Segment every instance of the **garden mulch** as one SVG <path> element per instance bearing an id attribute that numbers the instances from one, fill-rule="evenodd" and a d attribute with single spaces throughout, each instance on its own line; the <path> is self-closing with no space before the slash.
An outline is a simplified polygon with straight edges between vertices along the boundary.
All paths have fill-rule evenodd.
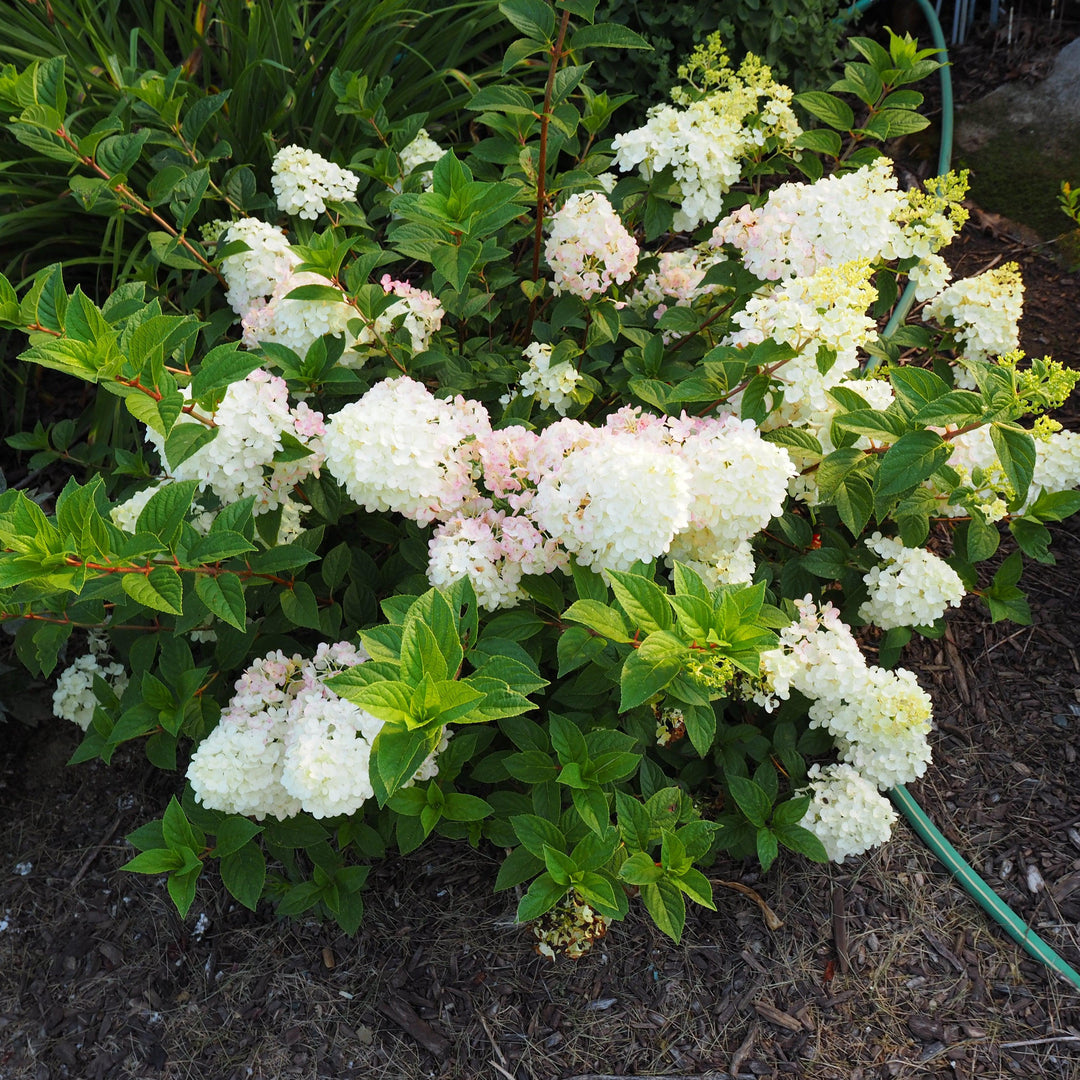
<path id="1" fill-rule="evenodd" d="M 581 960 L 549 962 L 533 953 L 529 931 L 514 924 L 515 894 L 490 892 L 501 853 L 440 842 L 379 865 L 371 877 L 364 926 L 354 939 L 314 922 L 286 923 L 241 909 L 221 888 L 202 888 L 187 919 L 178 918 L 161 879 L 133 877 L 117 869 L 133 854 L 123 835 L 161 812 L 172 788 L 134 749 L 121 750 L 110 769 L 98 763 L 65 768 L 80 732 L 51 718 L 47 688 L 28 684 L 6 704 L 12 715 L 0 725 L 0 1080 L 319 1080 L 420 1077 L 602 1080 L 632 1076 L 846 1080 L 1080 1077 L 1080 992 L 1030 959 L 965 896 L 906 826 L 898 823 L 893 841 L 867 857 L 825 867 L 783 857 L 767 875 L 744 863 L 719 860 L 708 872 L 716 887 L 717 912 L 692 911 L 679 947 L 634 913 Z M 947 637 L 910 646 L 903 659 L 935 697 L 935 765 L 911 791 L 948 838 L 1028 924 L 1075 965 L 1080 965 L 1080 788 L 1071 783 L 1080 749 L 1080 662 L 1074 620 L 1080 605 L 1080 523 L 1055 528 L 1055 564 L 1025 571 L 1035 625 L 992 624 L 970 600 L 950 617 Z M 1027 290 L 1022 345 L 1080 366 L 1080 276 L 1067 273 L 1010 223 L 979 210 L 950 255 L 966 275 L 1010 259 L 1021 262 Z M 1061 419 L 1080 430 L 1075 402 Z"/>

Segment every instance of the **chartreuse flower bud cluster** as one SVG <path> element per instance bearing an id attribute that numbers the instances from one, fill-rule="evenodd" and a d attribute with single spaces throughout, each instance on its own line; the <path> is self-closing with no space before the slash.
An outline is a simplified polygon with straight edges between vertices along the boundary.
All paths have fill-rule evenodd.
<path id="1" fill-rule="evenodd" d="M 934 634 L 959 602 L 985 602 L 994 618 L 1026 619 L 1018 553 L 984 573 L 1006 528 L 1026 556 L 1046 559 L 1050 524 L 1080 509 L 1080 438 L 1035 415 L 1061 405 L 1076 377 L 1052 361 L 1021 362 L 1013 353 L 1023 291 L 1014 268 L 951 283 L 940 253 L 962 224 L 962 176 L 908 193 L 870 143 L 918 126 L 906 86 L 927 66 L 914 41 L 854 42 L 858 114 L 840 94 L 791 94 L 753 57 L 734 70 L 717 38 L 686 60 L 683 86 L 634 132 L 606 131 L 616 103 L 587 87 L 588 63 L 562 61 L 634 35 L 589 25 L 591 7 L 506 0 L 499 8 L 523 35 L 505 61 L 510 80 L 476 89 L 465 116 L 389 115 L 390 81 L 336 71 L 326 79 L 347 136 L 282 144 L 272 163 L 219 161 L 219 143 L 174 149 L 176 121 L 189 133 L 207 107 L 186 82 L 170 115 L 140 112 L 140 132 L 107 136 L 96 153 L 59 95 L 60 68 L 13 75 L 27 101 L 13 132 L 68 154 L 49 134 L 52 108 L 77 149 L 65 160 L 159 230 L 137 275 L 97 306 L 53 266 L 19 289 L 0 278 L 0 323 L 29 335 L 23 360 L 94 383 L 138 423 L 138 440 L 123 446 L 97 428 L 85 444 L 60 423 L 15 437 L 34 467 L 83 465 L 57 497 L 0 492 L 0 619 L 13 625 L 17 655 L 41 676 L 62 668 L 54 708 L 86 730 L 77 759 L 108 758 L 135 739 L 163 770 L 189 759 L 185 790 L 162 819 L 133 833 L 136 871 L 165 874 L 182 911 L 208 859 L 239 902 L 331 917 L 355 931 L 367 866 L 390 846 L 409 853 L 433 834 L 507 850 L 495 888 L 515 891 L 542 953 L 579 955 L 639 901 L 666 934 L 679 938 L 687 901 L 713 905 L 704 866 L 725 851 L 770 865 L 783 848 L 820 860 L 853 856 L 886 839 L 893 816 L 881 793 L 926 771 L 932 704 L 912 673 L 892 665 L 912 632 Z M 917 283 L 925 319 L 881 341 L 879 321 L 904 278 Z M 130 185 L 145 128 L 157 178 L 145 201 Z M 550 58 L 550 85 L 512 81 L 517 63 L 536 54 Z M 110 651 L 78 660 L 84 627 L 105 634 Z M 254 191 L 253 177 L 270 164 L 273 194 Z M 464 129 L 477 137 L 445 150 Z"/>

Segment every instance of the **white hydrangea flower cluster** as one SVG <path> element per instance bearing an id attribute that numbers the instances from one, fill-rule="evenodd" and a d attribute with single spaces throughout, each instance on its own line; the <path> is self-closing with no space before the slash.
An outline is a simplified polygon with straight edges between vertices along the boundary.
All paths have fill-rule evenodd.
<path id="1" fill-rule="evenodd" d="M 581 380 L 581 375 L 569 360 L 551 365 L 553 347 L 549 344 L 533 342 L 523 351 L 529 365 L 522 375 L 519 385 L 520 392 L 524 397 L 535 396 L 541 408 L 552 408 L 564 417 L 573 402 L 572 392 Z"/>
<path id="2" fill-rule="evenodd" d="M 823 266 L 812 276 L 786 279 L 755 296 L 733 317 L 737 329 L 724 339 L 724 345 L 758 344 L 768 338 L 799 350 L 798 354 L 774 371 L 773 378 L 782 385 L 783 399 L 770 413 L 765 427 L 804 426 L 837 407 L 826 391 L 847 380 L 859 365 L 858 350 L 876 335 L 876 323 L 865 312 L 876 296 L 868 261 Z M 822 346 L 836 352 L 835 360 L 824 374 L 818 367 L 817 354 Z M 737 408 L 741 398 L 734 398 L 730 405 Z"/>
<path id="3" fill-rule="evenodd" d="M 1012 498 L 1014 492 L 997 455 L 988 424 L 956 436 L 950 440 L 952 451 L 948 464 L 960 474 L 963 482 L 974 489 L 976 496 L 989 520 L 999 520 L 1008 512 L 1004 500 Z M 1026 511 L 1044 492 L 1056 493 L 1080 488 L 1080 434 L 1066 430 L 1054 431 L 1038 431 L 1038 423 L 1034 432 L 1036 457 L 1032 480 L 1020 512 Z M 942 510 L 948 516 L 962 515 L 968 512 L 963 506 L 947 505 Z"/>
<path id="4" fill-rule="evenodd" d="M 646 180 L 662 170 L 670 168 L 679 187 L 682 201 L 674 216 L 673 229 L 687 233 L 703 223 L 716 220 L 722 209 L 722 197 L 741 177 L 741 161 L 770 138 L 777 138 L 783 148 L 791 148 L 801 131 L 790 105 L 793 91 L 773 81 L 770 70 L 749 56 L 737 73 L 729 73 L 721 88 L 696 101 L 687 101 L 684 106 L 661 105 L 650 108 L 645 126 L 616 136 L 611 145 L 616 152 L 615 163 L 623 173 L 637 167 Z"/>
<path id="5" fill-rule="evenodd" d="M 545 248 L 545 257 L 554 275 L 553 290 L 557 296 L 565 291 L 585 299 L 604 293 L 614 284 L 625 284 L 635 272 L 639 251 L 638 244 L 626 228 L 605 195 L 596 191 L 572 194 L 560 209 L 550 218 L 548 239 Z"/>
<path id="6" fill-rule="evenodd" d="M 1024 508 L 1030 506 L 1044 491 L 1052 493 L 1066 491 L 1080 486 L 1080 433 L 1061 429 L 1036 438 L 1036 460 L 1031 484 Z"/>
<path id="7" fill-rule="evenodd" d="M 689 524 L 675 536 L 668 550 L 669 558 L 707 569 L 703 576 L 713 582 L 741 583 L 752 579 L 754 564 L 748 541 L 781 512 L 789 481 L 797 472 L 786 449 L 764 441 L 753 422 L 727 417 L 694 421 L 678 446 L 678 455 L 690 470 Z"/>
<path id="8" fill-rule="evenodd" d="M 223 236 L 225 242 L 242 241 L 250 249 L 222 259 L 221 270 L 227 285 L 226 300 L 242 320 L 244 346 L 252 349 L 262 342 L 275 342 L 290 348 L 303 358 L 314 341 L 326 334 L 341 335 L 357 313 L 338 289 L 340 301 L 288 299 L 289 293 L 306 284 L 336 288 L 330 280 L 316 273 L 295 271 L 301 259 L 293 250 L 282 230 L 253 218 L 245 218 L 229 225 Z"/>
<path id="9" fill-rule="evenodd" d="M 1024 289 L 1018 265 L 1009 263 L 975 276 L 959 280 L 946 288 L 924 307 L 922 314 L 924 320 L 932 319 L 943 324 L 950 319 L 955 328 L 967 359 L 982 360 L 991 355 L 1004 355 L 1019 347 L 1019 321 L 1022 315 Z"/>
<path id="10" fill-rule="evenodd" d="M 424 191 L 431 191 L 433 186 L 432 164 L 440 159 L 445 151 L 429 134 L 425 128 L 420 128 L 415 138 L 400 151 L 399 158 L 403 175 L 407 176 L 422 166 L 427 166 L 423 170 L 422 184 Z"/>
<path id="11" fill-rule="evenodd" d="M 382 727 L 382 722 L 327 688 L 325 679 L 369 659 L 363 648 L 342 642 L 321 644 L 311 660 L 277 651 L 255 661 L 235 683 L 235 693 L 216 728 L 200 743 L 192 757 L 187 774 L 197 800 L 206 807 L 262 819 L 269 814 L 282 820 L 304 810 L 319 818 L 354 813 L 373 795 L 369 772 L 371 746 Z M 447 741 L 443 741 L 417 772 L 429 777 L 438 772 L 433 760 Z"/>
<path id="12" fill-rule="evenodd" d="M 831 371 L 823 378 L 815 366 L 809 369 L 810 357 L 804 352 L 783 367 L 777 376 L 784 376 L 785 389 L 793 388 L 792 401 L 787 396 L 776 413 L 793 427 L 799 427 L 817 438 L 825 455 L 836 449 L 831 437 L 832 421 L 841 408 L 838 402 L 824 392 L 829 389 L 844 388 L 859 394 L 873 410 L 885 411 L 896 398 L 891 385 L 886 379 L 842 377 L 835 382 Z M 789 495 L 811 506 L 817 505 L 819 497 L 815 471 L 803 472 L 804 467 L 818 459 L 789 446 L 789 452 L 800 471 L 789 484 Z M 859 449 L 870 449 L 871 441 L 867 436 L 860 436 L 853 445 Z M 782 421 L 770 416 L 762 426 L 768 430 Z"/>
<path id="13" fill-rule="evenodd" d="M 880 532 L 876 532 L 864 542 L 870 550 L 886 561 L 883 565 L 872 568 L 863 578 L 868 590 L 868 598 L 859 608 L 858 617 L 885 630 L 902 627 L 929 626 L 943 616 L 947 607 L 959 607 L 965 594 L 964 585 L 958 574 L 940 557 L 922 548 L 908 548 L 900 541 L 884 537 Z"/>
<path id="14" fill-rule="evenodd" d="M 404 376 L 378 383 L 362 397 L 329 418 L 324 439 L 327 468 L 343 484 L 351 498 L 369 511 L 392 510 L 423 524 L 447 517 L 468 501 L 479 496 L 473 477 L 476 438 L 491 433 L 488 413 L 481 404 L 458 397 L 451 401 L 436 399 L 421 383 Z"/>
<path id="15" fill-rule="evenodd" d="M 280 210 L 291 215 L 297 215 L 303 219 L 314 220 L 325 211 L 327 202 L 356 202 L 355 190 L 360 178 L 356 174 L 344 169 L 315 152 L 297 145 L 290 145 L 279 150 L 272 162 L 272 185 Z"/>
<path id="16" fill-rule="evenodd" d="M 234 311 L 242 317 L 250 310 L 255 300 L 271 296 L 278 282 L 287 276 L 301 261 L 292 249 L 282 229 L 253 218 L 244 218 L 229 224 L 222 237 L 225 243 L 241 242 L 247 245 L 249 250 L 229 255 L 222 260 L 220 269 L 226 281 L 226 299 Z"/>
<path id="17" fill-rule="evenodd" d="M 850 855 L 859 855 L 888 841 L 897 816 L 886 798 L 850 764 L 833 764 L 823 768 L 815 763 L 808 772 L 809 785 L 799 793 L 812 796 L 806 816 L 799 822 L 820 840 L 830 860 L 838 863 Z"/>
<path id="18" fill-rule="evenodd" d="M 891 671 L 867 664 L 851 632 L 830 603 L 818 608 L 808 598 L 795 602 L 801 618 L 780 631 L 780 646 L 761 655 L 765 682 L 777 699 L 786 699 L 793 688 L 810 700 L 811 727 L 825 728 L 834 737 L 843 760 L 880 788 L 889 788 L 922 776 L 930 759 L 929 736 L 932 704 L 911 673 L 902 669 Z M 771 704 L 764 694 L 755 699 L 768 708 Z"/>
<path id="19" fill-rule="evenodd" d="M 346 332 L 349 321 L 357 317 L 356 309 L 344 301 L 344 294 L 337 290 L 341 298 L 340 302 L 290 298 L 289 293 L 303 286 L 314 285 L 336 288 L 329 279 L 317 273 L 289 271 L 276 282 L 268 298 L 256 297 L 242 317 L 243 345 L 252 349 L 265 342 L 273 342 L 291 349 L 303 360 L 314 341 L 328 334 L 338 336 Z"/>
<path id="20" fill-rule="evenodd" d="M 330 418 L 324 440 L 327 466 L 356 502 L 371 510 L 391 510 L 423 524 L 441 522 L 429 545 L 429 581 L 442 586 L 468 576 L 486 608 L 509 607 L 521 599 L 520 576 L 564 570 L 570 555 L 599 572 L 628 569 L 636 561 L 666 556 L 698 564 L 713 581 L 748 582 L 754 573 L 753 556 L 748 541 L 781 511 L 788 481 L 797 471 L 785 449 L 764 441 L 752 422 L 734 418 L 660 418 L 626 407 L 599 428 L 564 418 L 538 434 L 516 426 L 492 432 L 485 409 L 477 402 L 437 400 L 418 382 L 402 377 L 381 383 Z"/>
<path id="21" fill-rule="evenodd" d="M 568 455 L 556 470 L 540 479 L 531 512 L 541 529 L 553 536 L 584 565 L 597 570 L 627 570 L 635 561 L 651 559 L 666 554 L 675 536 L 689 525 L 691 470 L 673 453 L 630 434 L 602 430 Z"/>
<path id="22" fill-rule="evenodd" d="M 773 280 L 814 275 L 823 267 L 858 261 L 894 260 L 914 257 L 934 262 L 922 272 L 922 279 L 940 280 L 949 271 L 935 254 L 953 239 L 963 218 L 958 205 L 964 185 L 955 179 L 942 180 L 940 193 L 900 192 L 891 162 L 884 157 L 853 172 L 825 177 L 811 184 L 789 182 L 771 192 L 765 204 L 756 210 L 742 205 L 718 223 L 709 242 L 715 247 L 730 242 L 742 252 L 744 265 L 759 278 Z"/>
<path id="23" fill-rule="evenodd" d="M 323 459 L 321 438 L 325 430 L 321 413 L 313 411 L 304 403 L 290 408 L 285 380 L 258 368 L 244 379 L 230 385 L 213 417 L 218 430 L 217 437 L 170 471 L 173 480 L 198 480 L 200 491 L 212 490 L 225 505 L 254 495 L 254 514 L 261 514 L 283 507 L 283 528 L 290 532 L 299 528 L 300 505 L 290 499 L 291 490 L 309 475 L 318 475 Z M 307 456 L 290 462 L 274 462 L 273 457 L 283 449 L 282 436 L 287 433 L 311 451 Z M 165 464 L 164 436 L 148 427 L 147 437 Z M 189 414 L 182 413 L 177 423 L 197 423 Z"/>
<path id="24" fill-rule="evenodd" d="M 121 697 L 127 688 L 129 680 L 126 670 L 118 663 L 103 663 L 101 658 L 92 652 L 79 658 L 64 670 L 58 678 L 52 700 L 54 716 L 76 723 L 83 731 L 88 730 L 98 703 L 93 688 L 95 675 L 107 682 L 117 696 Z"/>
<path id="25" fill-rule="evenodd" d="M 804 350 L 811 342 L 825 345 L 837 351 L 838 357 L 855 358 L 856 349 L 872 339 L 877 325 L 865 312 L 876 296 L 870 263 L 864 260 L 821 267 L 815 274 L 785 280 L 762 295 L 755 295 L 733 320 L 742 329 L 729 337 L 729 344 L 757 343 L 767 338 Z"/>

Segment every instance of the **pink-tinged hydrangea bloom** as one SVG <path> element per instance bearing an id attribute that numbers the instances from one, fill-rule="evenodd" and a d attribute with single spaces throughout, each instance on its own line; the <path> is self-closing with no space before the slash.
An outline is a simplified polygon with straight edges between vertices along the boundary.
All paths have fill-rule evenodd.
<path id="1" fill-rule="evenodd" d="M 209 808 L 263 818 L 269 814 L 282 820 L 304 810 L 319 818 L 355 813 L 374 794 L 369 774 L 370 749 L 384 722 L 334 693 L 326 684 L 326 678 L 368 660 L 366 651 L 347 642 L 320 644 L 314 657 L 305 660 L 298 654 L 288 657 L 279 650 L 255 661 L 235 683 L 235 692 L 217 727 L 196 747 L 187 772 L 198 802 Z M 450 734 L 444 731 L 442 741 L 418 769 L 412 780 L 429 778 L 437 773 L 436 757 L 446 745 Z"/>
<path id="2" fill-rule="evenodd" d="M 629 281 L 635 270 L 639 251 L 638 244 L 626 229 L 605 195 L 597 192 L 574 193 L 550 220 L 550 233 L 545 249 L 545 257 L 554 274 L 553 290 L 557 295 L 565 291 L 586 299 L 605 292 L 615 283 L 622 284 Z"/>
<path id="3" fill-rule="evenodd" d="M 462 508 L 448 521 L 437 528 L 429 544 L 428 580 L 435 587 L 447 587 L 464 578 L 468 578 L 482 607 L 489 611 L 514 606 L 527 595 L 519 585 L 523 575 L 545 575 L 568 567 L 569 557 L 551 538 L 544 535 L 528 517 L 494 510 L 489 499 L 478 499 Z"/>
<path id="4" fill-rule="evenodd" d="M 355 308 L 345 302 L 344 294 L 337 290 L 340 301 L 318 299 L 312 300 L 290 298 L 289 293 L 303 286 L 316 285 L 334 288 L 330 280 L 316 273 L 291 271 L 280 277 L 268 299 L 256 298 L 242 319 L 243 343 L 247 348 L 256 348 L 260 343 L 273 342 L 291 349 L 303 359 L 314 342 L 327 335 L 339 336 L 345 332 L 349 321 L 356 316 Z"/>

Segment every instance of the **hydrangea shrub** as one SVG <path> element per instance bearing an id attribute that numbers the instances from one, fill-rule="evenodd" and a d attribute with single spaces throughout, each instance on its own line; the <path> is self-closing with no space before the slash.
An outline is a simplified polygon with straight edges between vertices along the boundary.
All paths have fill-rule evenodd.
<path id="1" fill-rule="evenodd" d="M 771 865 L 781 849 L 821 861 L 858 854 L 886 840 L 894 816 L 882 792 L 924 774 L 932 703 L 911 672 L 893 666 L 911 634 L 940 635 L 946 610 L 973 593 L 997 618 L 1030 618 L 1018 585 L 1023 555 L 1049 561 L 1047 525 L 1080 509 L 1080 441 L 1046 416 L 1072 391 L 1076 374 L 1015 352 L 1023 286 L 1012 268 L 953 283 L 940 253 L 962 224 L 964 178 L 951 175 L 906 192 L 873 144 L 923 125 L 912 84 L 936 66 L 910 39 L 852 41 L 863 57 L 831 91 L 793 95 L 754 57 L 733 70 L 715 39 L 686 60 L 683 85 L 636 130 L 606 137 L 615 103 L 588 87 L 588 50 L 641 45 L 627 29 L 593 24 L 592 0 L 507 0 L 502 11 L 523 36 L 507 51 L 504 82 L 474 94 L 475 144 L 445 149 L 421 116 L 389 117 L 381 105 L 390 87 L 337 71 L 325 87 L 355 124 L 355 144 L 323 154 L 287 145 L 273 157 L 273 195 L 230 195 L 228 154 L 170 136 L 214 106 L 175 79 L 156 128 L 79 132 L 55 63 L 0 72 L 0 92 L 24 105 L 10 129 L 113 192 L 151 146 L 162 180 L 123 204 L 160 224 L 150 261 L 98 306 L 57 265 L 16 286 L 0 279 L 0 321 L 29 335 L 22 360 L 89 381 L 143 426 L 141 446 L 59 446 L 57 426 L 16 437 L 36 468 L 64 459 L 93 466 L 53 499 L 17 489 L 0 494 L 0 614 L 26 667 L 49 676 L 89 631 L 92 650 L 60 674 L 55 709 L 87 731 L 74 760 L 105 759 L 134 739 L 159 768 L 184 771 L 183 795 L 133 836 L 132 871 L 164 874 L 183 914 L 209 860 L 240 903 L 272 901 L 283 916 L 316 911 L 355 931 L 370 863 L 392 846 L 408 853 L 434 834 L 507 850 L 494 887 L 521 890 L 518 919 L 533 922 L 540 952 L 579 955 L 639 898 L 663 932 L 680 937 L 687 899 L 712 907 L 705 867 L 722 851 Z M 924 303 L 915 320 L 883 339 L 878 326 L 908 279 Z M 537 53 L 550 64 L 543 96 L 513 82 L 515 66 Z M 996 552 L 1005 522 L 1020 548 L 990 576 L 979 567 Z"/>

